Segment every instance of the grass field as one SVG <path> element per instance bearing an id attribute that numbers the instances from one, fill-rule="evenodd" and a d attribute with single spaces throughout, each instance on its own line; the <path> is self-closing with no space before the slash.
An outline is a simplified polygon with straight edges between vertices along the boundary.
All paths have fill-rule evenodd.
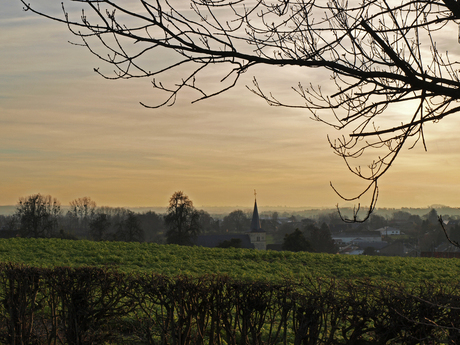
<path id="1" fill-rule="evenodd" d="M 417 282 L 423 280 L 455 281 L 460 275 L 460 259 L 411 258 L 360 256 L 264 251 L 241 249 L 228 249 L 193 247 L 184 247 L 173 245 L 163 245 L 144 243 L 78 241 L 55 239 L 33 239 L 13 238 L 15 239 L 0 239 L 0 261 L 19 263 L 37 267 L 76 266 L 114 266 L 119 270 L 125 272 L 154 272 L 169 275 L 178 275 L 183 274 L 195 276 L 206 274 L 225 274 L 239 279 L 277 281 L 287 279 L 300 279 L 311 276 L 329 278 L 364 278 L 381 279 L 402 282 Z"/>

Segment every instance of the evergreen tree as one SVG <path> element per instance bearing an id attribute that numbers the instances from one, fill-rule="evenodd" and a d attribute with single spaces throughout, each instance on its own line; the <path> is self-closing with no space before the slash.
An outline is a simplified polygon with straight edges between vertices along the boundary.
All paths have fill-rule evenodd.
<path id="1" fill-rule="evenodd" d="M 309 235 L 307 237 L 313 247 L 315 252 L 334 253 L 338 253 L 338 246 L 334 242 L 332 238 L 330 230 L 326 223 L 322 223 L 321 227 L 319 228 L 315 225 L 311 224 L 307 226 L 306 231 Z"/>
<path id="2" fill-rule="evenodd" d="M 312 248 L 310 243 L 305 237 L 303 233 L 297 228 L 293 233 L 285 235 L 284 240 L 282 245 L 282 249 L 284 250 L 296 252 L 303 251 L 312 251 Z"/>

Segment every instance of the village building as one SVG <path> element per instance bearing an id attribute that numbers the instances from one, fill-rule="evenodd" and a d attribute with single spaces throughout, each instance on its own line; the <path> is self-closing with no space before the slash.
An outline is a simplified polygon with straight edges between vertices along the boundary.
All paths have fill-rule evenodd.
<path id="1" fill-rule="evenodd" d="M 374 231 L 381 233 L 380 234 L 381 236 L 385 236 L 400 235 L 401 233 L 399 229 L 394 228 L 390 226 L 387 226 L 380 228 Z"/>
<path id="2" fill-rule="evenodd" d="M 236 241 L 241 244 L 241 248 L 248 248 L 260 250 L 266 250 L 266 232 L 261 228 L 256 197 L 255 200 L 252 218 L 250 229 L 244 234 L 228 234 L 206 235 L 201 235 L 197 236 L 195 243 L 196 245 L 211 248 L 216 247 L 221 245 L 225 242 Z"/>
<path id="3" fill-rule="evenodd" d="M 356 244 L 362 242 L 381 242 L 382 240 L 380 233 L 375 231 L 363 231 L 361 232 L 346 232 L 336 233 L 332 234 L 332 238 L 339 246 L 341 245 Z"/>
<path id="4" fill-rule="evenodd" d="M 257 205 L 257 200 L 255 199 L 254 207 L 250 230 L 248 234 L 250 238 L 250 242 L 253 244 L 255 249 L 262 250 L 266 250 L 266 232 L 261 228 Z"/>

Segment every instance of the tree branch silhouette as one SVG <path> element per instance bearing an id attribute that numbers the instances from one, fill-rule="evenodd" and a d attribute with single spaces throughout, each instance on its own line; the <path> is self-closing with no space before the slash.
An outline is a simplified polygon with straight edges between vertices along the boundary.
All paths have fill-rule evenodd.
<path id="1" fill-rule="evenodd" d="M 260 64 L 271 68 L 289 66 L 324 69 L 330 75 L 335 91 L 325 90 L 324 86 L 298 83 L 292 89 L 302 102 L 297 104 L 282 101 L 271 92 L 265 91 L 255 75 L 249 90 L 273 106 L 305 109 L 314 120 L 322 122 L 346 134 L 329 142 L 334 152 L 343 159 L 351 172 L 368 183 L 363 192 L 352 198 L 346 198 L 333 187 L 340 197 L 346 200 L 357 200 L 367 192 L 371 192 L 371 200 L 364 219 L 374 210 L 378 197 L 378 181 L 390 168 L 403 147 L 411 148 L 421 141 L 425 148 L 424 125 L 458 113 L 460 107 L 456 104 L 460 97 L 459 63 L 437 48 L 437 40 L 444 39 L 460 18 L 460 6 L 456 0 L 425 0 L 405 2 L 378 0 L 365 2 L 332 0 L 326 3 L 313 0 L 248 1 L 240 0 L 190 0 L 188 9 L 183 1 L 167 0 L 138 0 L 123 5 L 112 0 L 68 0 L 71 4 L 80 3 L 84 9 L 78 19 L 73 19 L 63 6 L 63 17 L 49 15 L 22 0 L 24 9 L 65 24 L 89 51 L 105 63 L 114 66 L 113 74 L 107 74 L 96 68 L 97 73 L 107 79 L 152 78 L 152 87 L 165 93 L 165 99 L 155 104 L 140 103 L 145 107 L 154 108 L 173 105 L 184 90 L 196 92 L 195 102 L 218 96 L 232 88 L 238 83 L 242 74 Z M 208 72 L 215 67 L 220 75 L 217 83 L 209 84 L 205 78 Z M 182 76 L 174 83 L 159 80 L 173 70 Z M 355 163 L 370 151 L 378 153 L 365 165 Z M 388 119 L 390 115 L 397 115 L 396 123 Z M 355 213 L 352 221 L 363 221 Z M 401 115 L 400 109 L 407 109 L 406 115 Z"/>

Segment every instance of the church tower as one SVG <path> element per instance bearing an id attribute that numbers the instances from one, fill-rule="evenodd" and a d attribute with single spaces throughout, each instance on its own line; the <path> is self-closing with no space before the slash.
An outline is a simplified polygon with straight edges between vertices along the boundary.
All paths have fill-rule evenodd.
<path id="1" fill-rule="evenodd" d="M 255 200 L 253 214 L 252 218 L 250 231 L 248 233 L 251 242 L 254 246 L 255 249 L 262 250 L 266 250 L 266 232 L 261 228 L 257 205 L 256 195 L 256 191 L 254 189 Z"/>

